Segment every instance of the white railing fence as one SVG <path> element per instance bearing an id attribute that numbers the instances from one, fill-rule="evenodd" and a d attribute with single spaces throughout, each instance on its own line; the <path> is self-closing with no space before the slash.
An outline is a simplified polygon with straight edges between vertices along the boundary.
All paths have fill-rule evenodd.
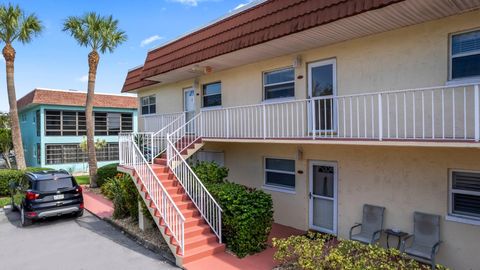
<path id="1" fill-rule="evenodd" d="M 183 151 L 186 151 L 187 148 L 198 140 L 201 133 L 199 121 L 201 115 L 197 115 L 174 132 L 168 135 L 167 156 L 167 164 L 174 174 L 205 220 L 209 225 L 218 238 L 221 244 L 222 238 L 222 209 L 205 187 L 182 156 Z"/>
<path id="2" fill-rule="evenodd" d="M 278 139 L 300 138 L 319 139 L 411 140 L 452 140 L 479 141 L 480 137 L 479 85 L 463 85 L 459 86 L 424 88 L 353 95 L 316 97 L 311 99 L 233 107 L 221 109 L 206 110 L 197 115 L 195 120 L 189 128 L 201 133 L 196 137 L 215 138 Z M 187 134 L 185 129 L 176 139 L 180 139 L 182 135 Z"/>
<path id="3" fill-rule="evenodd" d="M 143 127 L 142 130 L 146 132 L 153 132 L 155 133 L 166 127 L 168 125 L 174 121 L 175 121 L 180 117 L 184 116 L 186 114 L 183 112 L 176 112 L 174 113 L 160 114 L 146 115 L 142 115 L 140 119 L 141 125 Z"/>
<path id="4" fill-rule="evenodd" d="M 153 119 L 157 116 L 160 120 L 157 122 L 164 122 L 164 126 L 156 132 L 138 132 L 134 134 L 134 140 L 147 161 L 153 164 L 155 158 L 165 151 L 167 146 L 167 135 L 185 124 L 185 113 L 177 113 L 175 118 L 172 114 L 166 115 L 169 117 L 164 117 L 164 115 L 148 116 L 149 118 Z"/>
<path id="5" fill-rule="evenodd" d="M 119 134 L 119 149 L 120 165 L 132 168 L 140 179 L 166 226 L 178 244 L 179 245 L 181 254 L 185 253 L 184 228 L 185 218 L 176 205 L 156 175 L 138 147 L 133 134 Z"/>

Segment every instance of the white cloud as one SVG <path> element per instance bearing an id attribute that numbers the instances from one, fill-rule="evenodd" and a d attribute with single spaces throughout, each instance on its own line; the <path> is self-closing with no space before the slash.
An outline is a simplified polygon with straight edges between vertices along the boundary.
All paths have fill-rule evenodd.
<path id="1" fill-rule="evenodd" d="M 152 43 L 159 40 L 160 40 L 164 38 L 158 35 L 154 35 L 152 36 L 151 36 L 141 41 L 140 46 L 143 47 Z"/>
<path id="2" fill-rule="evenodd" d="M 247 0 L 249 1 L 240 4 L 236 6 L 233 10 L 237 10 L 244 7 L 245 6 L 253 2 L 253 0 Z"/>
<path id="3" fill-rule="evenodd" d="M 197 6 L 199 1 L 201 0 L 172 0 L 170 1 L 176 2 L 189 6 Z"/>
<path id="4" fill-rule="evenodd" d="M 78 81 L 83 82 L 83 83 L 88 81 L 88 74 L 87 74 L 85 75 L 84 75 L 79 78 L 78 77 Z"/>

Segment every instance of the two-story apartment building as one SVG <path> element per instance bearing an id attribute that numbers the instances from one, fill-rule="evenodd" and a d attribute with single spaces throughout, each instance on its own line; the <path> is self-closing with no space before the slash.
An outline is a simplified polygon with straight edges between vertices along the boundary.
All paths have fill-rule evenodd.
<path id="1" fill-rule="evenodd" d="M 86 92 L 70 90 L 60 90 L 37 88 L 18 100 L 20 124 L 27 166 L 46 167 L 56 169 L 64 169 L 73 173 L 88 172 L 87 156 L 80 146 L 86 135 L 85 108 Z M 132 132 L 137 131 L 137 100 L 135 96 L 127 95 L 96 93 L 94 103 L 95 134 L 97 139 L 103 140 L 107 143 L 105 147 L 97 151 L 97 158 L 100 166 L 112 163 L 118 162 L 118 133 L 123 132 Z"/>
<path id="2" fill-rule="evenodd" d="M 173 124 L 175 128 L 168 129 L 169 139 L 180 141 L 188 136 L 187 144 L 201 141 L 203 155 L 218 159 L 231 171 L 228 180 L 267 191 L 273 197 L 275 222 L 304 230 L 310 229 L 334 234 L 347 239 L 351 227 L 362 219 L 362 204 L 371 204 L 386 207 L 384 227 L 413 233 L 413 213 L 417 211 L 439 215 L 442 242 L 438 255 L 438 262 L 456 269 L 479 269 L 480 240 L 480 1 L 444 0 L 335 0 L 261 1 L 149 52 L 143 65 L 129 71 L 122 92 L 137 92 L 139 100 L 139 130 L 158 132 Z M 173 170 L 181 163 L 173 157 L 166 160 Z M 187 146 L 183 143 L 179 147 L 180 153 Z"/>

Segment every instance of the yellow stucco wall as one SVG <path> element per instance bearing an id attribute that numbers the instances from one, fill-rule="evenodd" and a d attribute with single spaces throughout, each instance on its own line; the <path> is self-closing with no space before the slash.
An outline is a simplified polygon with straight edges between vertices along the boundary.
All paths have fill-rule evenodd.
<path id="1" fill-rule="evenodd" d="M 225 151 L 225 165 L 230 169 L 229 180 L 253 187 L 262 188 L 264 182 L 263 157 L 274 157 L 296 159 L 298 146 L 303 150 L 303 158 L 296 161 L 296 171 L 303 171 L 302 175 L 297 172 L 295 194 L 266 190 L 273 197 L 276 222 L 305 230 L 309 228 L 308 218 L 309 208 L 308 202 L 309 180 L 308 161 L 313 160 L 337 162 L 338 168 L 338 232 L 341 237 L 348 237 L 349 228 L 356 222 L 361 222 L 362 205 L 367 203 L 386 207 L 385 220 L 385 228 L 398 228 L 407 232 L 413 232 L 413 212 L 418 211 L 441 215 L 441 237 L 444 242 L 439 251 L 439 262 L 458 269 L 477 269 L 480 264 L 478 253 L 480 249 L 480 226 L 445 220 L 448 210 L 449 169 L 458 169 L 480 171 L 480 149 L 466 149 L 362 146 L 265 144 L 233 143 L 214 143 L 208 142 L 204 149 Z"/>
<path id="2" fill-rule="evenodd" d="M 442 238 L 445 242 L 440 249 L 439 262 L 460 269 L 477 269 L 480 264 L 478 253 L 480 249 L 480 227 L 444 220 L 448 210 L 448 172 L 450 168 L 467 169 L 480 171 L 480 150 L 474 149 L 324 145 L 303 145 L 303 159 L 296 161 L 296 170 L 302 170 L 304 174 L 297 174 L 295 194 L 267 191 L 271 193 L 274 201 L 276 222 L 308 230 L 308 160 L 334 161 L 338 163 L 338 231 L 340 236 L 347 237 L 349 228 L 356 222 L 361 221 L 361 210 L 364 203 L 382 205 L 387 208 L 385 226 L 399 228 L 408 232 L 412 231 L 414 211 L 421 211 L 442 215 Z M 296 76 L 303 75 L 303 79 L 296 79 L 295 99 L 304 99 L 307 95 L 307 63 L 327 59 L 336 58 L 338 95 L 444 85 L 448 79 L 449 34 L 480 27 L 480 10 L 461 15 L 447 18 L 298 53 L 302 58 L 303 64 L 296 69 Z M 262 99 L 262 72 L 292 65 L 293 54 L 198 77 L 199 85 L 217 81 L 222 81 L 222 107 L 261 103 Z M 207 143 L 205 148 L 225 151 L 225 165 L 230 168 L 230 180 L 254 187 L 261 187 L 263 183 L 263 157 L 268 156 L 296 159 L 298 146 L 290 144 Z M 194 85 L 194 79 L 159 87 L 155 86 L 139 92 L 139 97 L 157 94 L 157 113 L 177 112 L 183 109 L 183 89 Z M 201 105 L 201 94 L 196 97 L 198 110 Z"/>
<path id="3" fill-rule="evenodd" d="M 291 66 L 295 55 L 301 55 L 303 64 L 295 69 L 296 77 L 303 75 L 303 79 L 296 79 L 295 99 L 303 99 L 307 97 L 307 63 L 335 58 L 337 66 L 337 81 L 338 95 L 343 95 L 355 93 L 370 92 L 444 85 L 448 79 L 449 34 L 480 27 L 480 10 L 467 13 L 404 28 L 297 53 L 217 72 L 198 77 L 198 89 L 203 84 L 218 81 L 222 81 L 222 107 L 261 103 L 263 98 L 262 89 L 262 72 L 276 69 Z M 152 86 L 138 92 L 140 97 L 157 93 L 158 113 L 177 112 L 183 109 L 182 89 L 193 86 L 195 81 L 191 79 L 176 83 L 160 86 Z M 201 106 L 201 91 L 197 89 L 197 109 Z"/>

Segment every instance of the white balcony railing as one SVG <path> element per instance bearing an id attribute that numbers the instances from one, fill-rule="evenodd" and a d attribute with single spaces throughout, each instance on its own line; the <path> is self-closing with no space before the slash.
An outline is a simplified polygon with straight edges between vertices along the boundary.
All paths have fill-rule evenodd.
<path id="1" fill-rule="evenodd" d="M 366 140 L 422 140 L 445 141 L 480 141 L 479 85 L 461 85 L 459 86 L 423 88 L 353 95 L 320 97 L 310 99 L 234 107 L 201 111 L 196 121 L 198 126 L 199 137 L 210 138 L 273 139 L 343 139 Z"/>
<path id="2" fill-rule="evenodd" d="M 147 118 L 151 125 L 155 123 L 154 127 L 158 125 L 162 128 L 155 132 L 138 132 L 134 134 L 134 139 L 137 145 L 145 158 L 148 162 L 153 163 L 155 158 L 165 151 L 167 147 L 167 135 L 185 124 L 185 113 L 180 113 L 171 114 L 163 115 L 149 115 Z M 159 125 L 163 122 L 163 126 Z"/>
<path id="3" fill-rule="evenodd" d="M 133 134 L 119 134 L 119 149 L 120 165 L 133 169 L 141 181 L 161 217 L 162 220 L 178 244 L 182 255 L 185 250 L 184 229 L 185 218 L 156 175 L 149 163 L 144 157 L 138 146 Z"/>
<path id="4" fill-rule="evenodd" d="M 176 112 L 174 113 L 158 114 L 146 115 L 142 115 L 140 119 L 141 124 L 143 132 L 151 132 L 156 133 L 163 129 L 169 125 L 173 122 L 176 121 L 182 117 L 186 117 L 184 112 Z"/>

